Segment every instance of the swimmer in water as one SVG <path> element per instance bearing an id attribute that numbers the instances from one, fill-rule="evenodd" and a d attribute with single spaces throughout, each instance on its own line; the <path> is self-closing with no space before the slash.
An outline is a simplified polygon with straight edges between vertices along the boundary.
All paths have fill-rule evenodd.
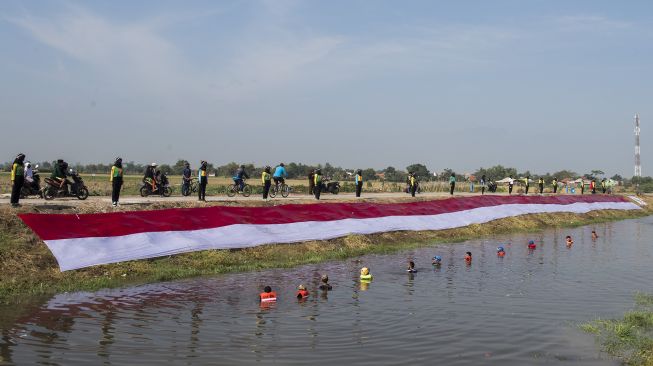
<path id="1" fill-rule="evenodd" d="M 468 253 L 467 251 L 464 257 L 464 259 L 468 264 L 471 263 L 472 259 L 472 253 L 468 251 Z"/>
<path id="2" fill-rule="evenodd" d="M 321 279 L 322 283 L 319 287 L 320 290 L 327 291 L 332 289 L 332 286 L 328 283 L 329 279 L 327 275 L 325 274 L 321 276 Z"/>
<path id="3" fill-rule="evenodd" d="M 408 268 L 407 267 L 407 272 L 411 273 L 415 273 L 418 271 L 415 269 L 415 265 L 413 261 L 409 261 Z"/>
<path id="4" fill-rule="evenodd" d="M 572 236 L 566 236 L 566 245 L 569 246 L 573 245 L 574 242 L 572 238 L 570 237 Z"/>
<path id="5" fill-rule="evenodd" d="M 536 249 L 536 245 L 533 240 L 530 240 L 528 243 L 528 249 Z"/>
<path id="6" fill-rule="evenodd" d="M 371 281 L 373 278 L 372 274 L 370 272 L 369 268 L 365 267 L 364 266 L 361 270 L 360 279 L 363 281 Z"/>
<path id="7" fill-rule="evenodd" d="M 440 266 L 441 264 L 441 260 L 442 260 L 441 256 L 434 256 L 432 259 L 432 265 L 436 266 Z"/>
<path id="8" fill-rule="evenodd" d="M 298 290 L 296 294 L 297 299 L 302 300 L 300 299 L 305 299 L 309 297 L 309 292 L 308 292 L 303 284 L 301 284 L 298 286 Z"/>
<path id="9" fill-rule="evenodd" d="M 598 237 L 598 236 L 594 230 L 592 230 L 591 235 L 592 240 L 596 240 Z"/>
<path id="10" fill-rule="evenodd" d="M 506 253 L 503 247 L 501 246 L 497 248 L 497 256 L 500 257 L 504 257 Z"/>
<path id="11" fill-rule="evenodd" d="M 269 286 L 265 286 L 264 290 L 265 291 L 260 294 L 259 295 L 259 299 L 261 303 L 276 302 L 277 298 L 276 292 L 272 291 L 271 287 Z"/>

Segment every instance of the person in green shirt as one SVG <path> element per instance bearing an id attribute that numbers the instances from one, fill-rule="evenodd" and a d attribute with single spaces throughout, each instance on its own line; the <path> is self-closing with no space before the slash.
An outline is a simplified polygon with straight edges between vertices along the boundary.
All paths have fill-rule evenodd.
<path id="1" fill-rule="evenodd" d="M 11 202 L 12 207 L 18 207 L 19 205 L 20 193 L 24 183 L 24 165 L 25 155 L 21 153 L 16 156 L 16 157 L 12 165 L 11 173 L 12 189 L 10 202 Z"/>
<path id="2" fill-rule="evenodd" d="M 450 195 L 453 195 L 455 187 L 456 181 L 456 177 L 455 173 L 452 173 L 450 176 L 449 180 L 450 188 Z"/>
<path id="3" fill-rule="evenodd" d="M 123 175 L 122 158 L 118 157 L 115 161 L 111 169 L 110 177 L 110 181 L 112 184 L 112 204 L 115 208 L 118 204 L 121 187 L 123 183 Z"/>
<path id="4" fill-rule="evenodd" d="M 262 171 L 261 179 L 263 186 L 263 200 L 267 200 L 270 187 L 271 187 L 271 168 L 270 166 L 266 166 L 263 172 Z"/>
<path id="5" fill-rule="evenodd" d="M 322 188 L 322 178 L 321 169 L 316 169 L 314 173 L 313 181 L 314 185 L 314 194 L 316 199 L 319 200 Z"/>
<path id="6" fill-rule="evenodd" d="M 529 190 L 529 186 L 530 176 L 526 176 L 524 179 L 523 177 L 525 193 L 527 195 Z"/>

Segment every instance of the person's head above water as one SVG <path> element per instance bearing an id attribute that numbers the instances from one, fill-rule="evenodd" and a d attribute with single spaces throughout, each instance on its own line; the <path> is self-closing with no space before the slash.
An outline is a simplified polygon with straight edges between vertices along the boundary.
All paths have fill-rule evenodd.
<path id="1" fill-rule="evenodd" d="M 436 256 L 433 257 L 432 260 L 433 263 L 440 263 L 442 259 L 441 256 L 436 255 Z"/>
<path id="2" fill-rule="evenodd" d="M 504 247 L 500 246 L 498 248 L 497 246 L 497 250 L 498 252 L 502 252 L 504 251 Z"/>
<path id="3" fill-rule="evenodd" d="M 329 277 L 325 274 L 321 276 L 321 281 L 324 283 L 328 283 L 329 279 Z"/>
<path id="4" fill-rule="evenodd" d="M 409 261 L 408 265 L 410 269 L 411 268 L 414 268 L 415 265 L 413 261 Z"/>
<path id="5" fill-rule="evenodd" d="M 535 244 L 533 240 L 531 240 L 527 243 L 530 245 Z"/>
<path id="6" fill-rule="evenodd" d="M 468 251 L 467 251 L 465 255 L 465 259 L 469 259 L 468 260 L 472 258 L 472 253 Z"/>
<path id="7" fill-rule="evenodd" d="M 298 287 L 298 290 L 306 290 L 305 286 L 302 284 L 301 283 Z"/>
<path id="8" fill-rule="evenodd" d="M 269 293 L 272 291 L 271 287 L 269 286 L 265 286 L 264 288 L 264 292 Z"/>
<path id="9" fill-rule="evenodd" d="M 369 268 L 365 267 L 362 267 L 360 273 L 361 271 L 361 275 L 368 275 L 370 271 L 369 272 Z"/>

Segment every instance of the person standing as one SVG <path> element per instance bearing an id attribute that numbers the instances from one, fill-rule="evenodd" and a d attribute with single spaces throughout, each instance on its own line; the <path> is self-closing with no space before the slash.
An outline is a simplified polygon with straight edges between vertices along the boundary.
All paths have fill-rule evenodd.
<path id="1" fill-rule="evenodd" d="M 607 184 L 606 185 L 606 180 L 604 177 L 601 181 L 601 189 L 603 194 L 607 193 L 606 192 Z"/>
<path id="2" fill-rule="evenodd" d="M 508 183 L 509 195 L 511 195 L 513 188 L 514 184 L 514 180 L 511 175 L 509 177 Z"/>
<path id="3" fill-rule="evenodd" d="M 199 187 L 198 191 L 199 201 L 206 201 L 206 187 L 208 183 L 207 168 L 207 162 L 205 161 L 201 161 L 200 167 L 198 171 L 198 175 Z"/>
<path id="4" fill-rule="evenodd" d="M 418 183 L 414 173 L 412 171 L 409 175 L 409 189 L 412 197 L 415 197 L 415 195 L 417 188 Z"/>
<path id="5" fill-rule="evenodd" d="M 542 194 L 543 194 L 544 185 L 544 181 L 543 177 L 539 177 L 538 182 L 539 193 Z"/>
<path id="6" fill-rule="evenodd" d="M 191 171 L 189 162 L 186 161 L 184 164 L 184 168 L 182 172 L 182 193 L 185 197 L 186 196 L 190 195 L 191 185 L 191 179 L 192 171 Z"/>
<path id="7" fill-rule="evenodd" d="M 525 191 L 525 195 L 527 195 L 529 190 L 530 176 L 526 176 L 524 179 Z"/>
<path id="8" fill-rule="evenodd" d="M 592 179 L 590 183 L 590 188 L 591 194 L 596 194 L 596 184 L 595 179 Z"/>
<path id="9" fill-rule="evenodd" d="M 480 180 L 481 190 L 483 196 L 486 186 L 486 176 L 484 175 L 483 174 Z"/>
<path id="10" fill-rule="evenodd" d="M 310 195 L 314 194 L 314 186 L 315 188 L 314 178 L 315 170 L 313 169 L 311 169 L 308 175 L 308 194 Z"/>
<path id="11" fill-rule="evenodd" d="M 261 178 L 263 186 L 263 200 L 267 200 L 270 187 L 271 187 L 271 167 L 267 165 L 262 173 L 262 174 Z"/>
<path id="12" fill-rule="evenodd" d="M 553 193 L 556 194 L 557 192 L 558 185 L 558 181 L 556 177 L 554 177 L 552 181 L 552 183 Z"/>
<path id="13" fill-rule="evenodd" d="M 451 173 L 449 180 L 450 188 L 450 195 L 453 195 L 455 187 L 456 181 L 456 177 L 455 173 Z"/>
<path id="14" fill-rule="evenodd" d="M 355 179 L 356 193 L 356 197 L 360 197 L 361 195 L 362 188 L 363 184 L 362 170 L 360 169 L 359 168 L 356 172 Z"/>
<path id="15" fill-rule="evenodd" d="M 16 156 L 16 157 L 12 165 L 11 174 L 12 187 L 11 200 L 10 200 L 12 207 L 19 207 L 19 202 L 21 190 L 24 183 L 24 163 L 25 155 L 21 153 Z"/>
<path id="16" fill-rule="evenodd" d="M 119 199 L 121 187 L 123 183 L 123 174 L 122 157 L 117 157 L 111 169 L 110 177 L 110 181 L 112 184 L 112 204 L 114 207 L 118 206 Z"/>
<path id="17" fill-rule="evenodd" d="M 582 178 L 579 178 L 580 182 L 581 195 L 585 194 L 584 193 L 584 182 Z"/>
<path id="18" fill-rule="evenodd" d="M 319 201 L 322 188 L 322 176 L 321 171 L 320 169 L 316 169 L 313 174 L 313 187 L 314 185 L 313 191 L 316 199 Z"/>

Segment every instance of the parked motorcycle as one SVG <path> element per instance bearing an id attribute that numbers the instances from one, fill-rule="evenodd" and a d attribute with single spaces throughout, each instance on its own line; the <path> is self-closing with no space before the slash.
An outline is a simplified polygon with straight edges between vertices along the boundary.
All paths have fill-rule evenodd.
<path id="1" fill-rule="evenodd" d="M 46 185 L 43 189 L 42 194 L 44 199 L 49 200 L 53 200 L 54 198 L 71 197 L 75 197 L 80 200 L 84 200 L 88 198 L 89 194 L 88 188 L 86 187 L 82 178 L 76 171 L 71 169 L 69 176 L 72 178 L 73 182 L 68 181 L 63 187 L 59 187 L 59 182 L 50 178 L 44 178 Z M 69 185 L 69 189 L 65 188 Z"/>
<path id="2" fill-rule="evenodd" d="M 150 195 L 160 195 L 166 197 L 170 197 L 172 193 L 172 189 L 170 186 L 168 178 L 166 174 L 162 173 L 159 179 L 160 181 L 156 185 L 156 189 L 152 190 L 151 178 L 146 178 L 142 185 L 140 189 L 140 194 L 142 197 L 146 197 Z"/>
<path id="3" fill-rule="evenodd" d="M 340 183 L 336 181 L 332 182 L 325 178 L 322 182 L 321 185 L 321 192 L 324 193 L 330 193 L 336 195 L 339 193 L 340 187 Z"/>
<path id="4" fill-rule="evenodd" d="M 30 196 L 38 195 L 36 196 L 42 197 L 42 193 L 40 183 L 40 175 L 38 171 L 38 165 L 36 165 L 32 172 L 33 181 L 30 183 L 26 179 L 22 187 L 20 195 L 21 199 Z"/>

